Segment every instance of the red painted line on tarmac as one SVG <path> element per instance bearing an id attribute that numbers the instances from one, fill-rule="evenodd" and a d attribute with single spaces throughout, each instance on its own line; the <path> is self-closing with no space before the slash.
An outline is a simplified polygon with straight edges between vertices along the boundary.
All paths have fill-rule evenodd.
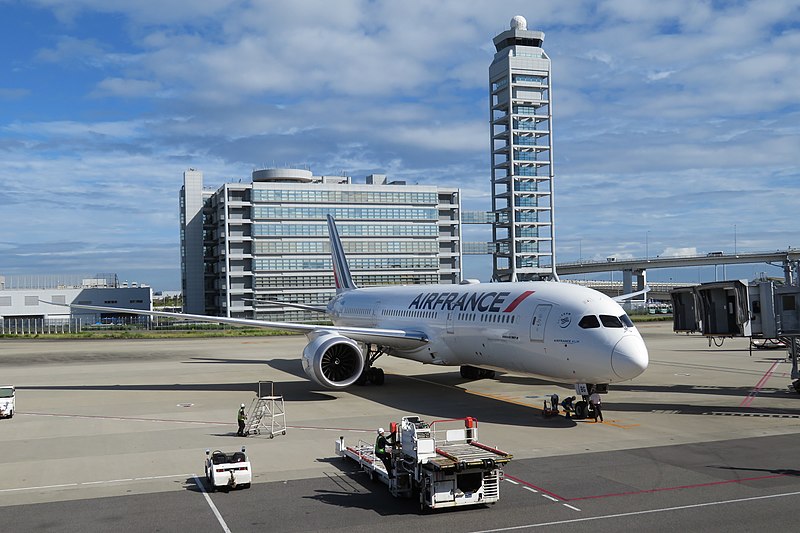
<path id="1" fill-rule="evenodd" d="M 760 390 L 762 389 L 768 380 L 772 375 L 776 366 L 781 362 L 777 359 L 770 368 L 766 372 L 759 381 L 754 388 L 748 395 L 741 403 L 739 407 L 748 407 L 750 406 Z"/>
<path id="2" fill-rule="evenodd" d="M 544 494 L 548 495 L 561 501 L 571 501 L 547 490 L 518 478 L 517 478 L 506 473 L 504 477 L 518 483 L 532 488 Z"/>
<path id="3" fill-rule="evenodd" d="M 771 475 L 748 478 L 711 482 L 671 487 L 663 487 L 654 489 L 597 495 L 565 499 L 564 501 L 575 501 L 606 498 L 624 496 L 653 493 L 676 490 L 691 489 L 719 485 L 735 483 L 740 483 L 748 481 L 753 481 L 786 477 L 786 474 Z"/>

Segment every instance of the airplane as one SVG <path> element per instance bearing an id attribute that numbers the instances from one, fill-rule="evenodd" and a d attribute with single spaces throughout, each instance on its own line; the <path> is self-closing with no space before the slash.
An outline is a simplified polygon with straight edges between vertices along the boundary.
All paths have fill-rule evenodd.
<path id="1" fill-rule="evenodd" d="M 356 383 L 384 384 L 384 371 L 373 365 L 379 357 L 386 355 L 437 365 L 459 366 L 462 377 L 469 379 L 494 377 L 496 371 L 519 373 L 576 385 L 576 390 L 605 390 L 608 384 L 634 379 L 648 367 L 648 352 L 640 333 L 617 301 L 639 294 L 635 293 L 612 298 L 587 287 L 555 281 L 444 284 L 358 288 L 354 283 L 334 219 L 327 216 L 336 295 L 325 307 L 275 302 L 287 306 L 326 312 L 333 326 L 317 325 L 71 304 L 75 308 L 119 312 L 294 331 L 305 334 L 309 340 L 301 355 L 302 367 L 312 382 L 329 389 L 344 389 Z"/>

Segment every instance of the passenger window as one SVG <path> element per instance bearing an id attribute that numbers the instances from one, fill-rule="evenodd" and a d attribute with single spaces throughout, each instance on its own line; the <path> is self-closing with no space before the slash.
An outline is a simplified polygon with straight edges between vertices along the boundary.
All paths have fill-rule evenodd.
<path id="1" fill-rule="evenodd" d="M 582 328 L 586 329 L 599 328 L 600 324 L 598 318 L 594 315 L 587 315 L 582 317 L 578 324 Z"/>
<path id="2" fill-rule="evenodd" d="M 634 325 L 630 318 L 629 318 L 627 314 L 622 314 L 619 318 L 623 324 L 627 327 L 634 327 Z"/>
<path id="3" fill-rule="evenodd" d="M 623 325 L 619 318 L 609 315 L 600 315 L 600 319 L 603 325 L 604 326 L 610 328 L 622 328 Z"/>

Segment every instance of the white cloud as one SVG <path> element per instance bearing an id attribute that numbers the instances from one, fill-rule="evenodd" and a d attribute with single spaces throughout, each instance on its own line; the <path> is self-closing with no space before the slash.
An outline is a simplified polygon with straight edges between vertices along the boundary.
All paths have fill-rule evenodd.
<path id="1" fill-rule="evenodd" d="M 97 84 L 96 88 L 90 95 L 102 97 L 119 97 L 126 98 L 149 97 L 158 96 L 161 91 L 161 84 L 157 82 L 151 81 L 120 78 L 106 78 Z"/>
<path id="2" fill-rule="evenodd" d="M 667 247 L 660 255 L 660 257 L 678 257 L 695 256 L 700 255 L 696 247 L 689 247 L 677 248 Z"/>
<path id="3" fill-rule="evenodd" d="M 173 244 L 178 234 L 173 221 L 181 171 L 190 165 L 204 170 L 209 184 L 242 177 L 261 164 L 307 163 L 317 173 L 386 173 L 396 179 L 461 186 L 470 209 L 490 209 L 487 73 L 494 51 L 491 41 L 516 13 L 526 15 L 530 28 L 546 31 L 545 48 L 553 61 L 554 141 L 558 246 L 585 256 L 642 256 L 648 230 L 650 250 L 719 248 L 737 222 L 743 244 L 769 248 L 792 244 L 793 213 L 799 210 L 800 124 L 800 16 L 794 1 L 715 3 L 684 0 L 648 4 L 627 0 L 595 2 L 540 1 L 533 12 L 529 2 L 422 2 L 352 1 L 240 2 L 226 0 L 114 2 L 99 0 L 37 0 L 37 5 L 60 16 L 63 24 L 44 25 L 36 41 L 37 52 L 0 94 L 39 112 L 13 113 L 0 126 L 0 193 L 10 217 L 29 220 L 28 206 L 44 203 L 31 227 L 19 229 L 21 241 L 50 242 L 46 220 L 71 229 L 82 243 L 107 237 L 93 232 L 92 223 L 99 219 L 137 244 L 136 233 Z M 35 75 L 64 81 L 57 91 L 49 92 L 58 107 L 40 99 L 41 87 Z M 84 24 L 88 15 L 114 29 L 104 33 Z"/>

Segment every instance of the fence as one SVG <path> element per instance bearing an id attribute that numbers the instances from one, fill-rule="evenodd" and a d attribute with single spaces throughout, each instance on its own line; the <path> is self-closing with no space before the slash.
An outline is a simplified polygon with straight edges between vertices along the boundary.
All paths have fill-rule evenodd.
<path id="1" fill-rule="evenodd" d="M 40 318 L 20 318 L 16 319 L 5 319 L 0 322 L 0 335 L 36 335 L 49 334 L 80 333 L 84 327 L 82 320 L 78 318 L 53 320 Z"/>

